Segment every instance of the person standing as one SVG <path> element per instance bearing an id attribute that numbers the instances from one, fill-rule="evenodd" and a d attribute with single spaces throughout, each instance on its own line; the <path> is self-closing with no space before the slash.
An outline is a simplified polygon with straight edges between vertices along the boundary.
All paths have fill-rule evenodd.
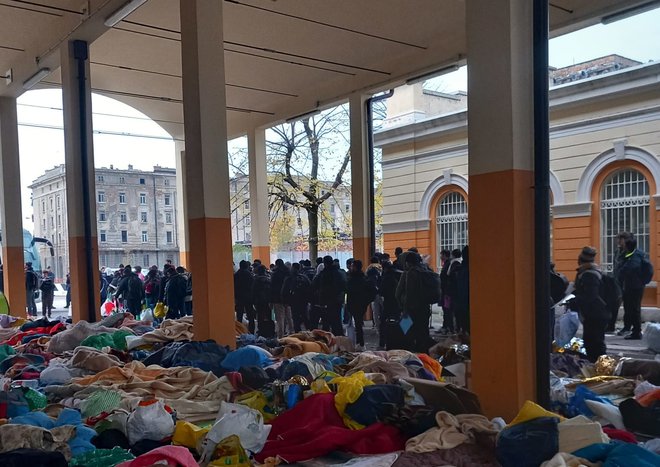
<path id="1" fill-rule="evenodd" d="M 388 326 L 398 325 L 401 315 L 401 309 L 396 297 L 396 291 L 402 272 L 394 268 L 392 262 L 386 261 L 382 263 L 383 271 L 380 284 L 379 293 L 383 300 L 383 315 L 380 323 L 379 336 L 379 349 L 383 351 L 386 347 L 389 351 L 394 343 L 389 341 L 388 336 Z"/>
<path id="2" fill-rule="evenodd" d="M 637 249 L 637 241 L 634 235 L 627 232 L 618 235 L 618 241 L 623 251 L 620 266 L 617 272 L 617 279 L 622 286 L 623 295 L 624 317 L 624 327 L 617 335 L 626 335 L 625 339 L 630 340 L 638 340 L 642 338 L 641 327 L 641 304 L 644 291 L 646 285 L 642 276 L 643 272 L 642 269 L 645 258 L 644 254 L 641 250 Z"/>
<path id="3" fill-rule="evenodd" d="M 145 295 L 145 300 L 147 308 L 153 310 L 158 300 L 160 294 L 161 280 L 159 272 L 157 266 L 152 266 L 149 270 L 145 279 L 144 287 Z"/>
<path id="4" fill-rule="evenodd" d="M 400 258 L 400 257 L 403 252 L 403 248 L 401 247 L 396 247 L 395 250 L 394 255 L 395 253 L 395 259 L 393 263 L 394 268 L 398 270 L 403 271 L 405 268 L 405 264 Z"/>
<path id="5" fill-rule="evenodd" d="M 449 277 L 448 273 L 451 262 L 451 254 L 449 250 L 444 249 L 440 252 L 441 266 L 440 276 L 441 286 L 441 299 L 439 304 L 443 311 L 443 318 L 442 333 L 453 333 L 454 329 L 454 319 L 450 305 L 449 295 L 447 294 Z"/>
<path id="6" fill-rule="evenodd" d="M 178 319 L 185 316 L 185 307 L 186 285 L 187 281 L 184 275 L 177 272 L 176 268 L 172 266 L 167 268 L 167 273 L 168 279 L 165 288 L 165 302 L 168 308 L 166 316 L 167 319 Z"/>
<path id="7" fill-rule="evenodd" d="M 243 260 L 239 264 L 239 269 L 234 275 L 234 296 L 235 302 L 236 320 L 242 323 L 244 315 L 248 321 L 248 330 L 253 335 L 255 331 L 255 315 L 251 295 L 252 284 L 254 279 L 252 274 L 249 270 L 250 262 Z"/>
<path id="8" fill-rule="evenodd" d="M 378 291 L 380 287 L 380 283 L 382 274 L 382 267 L 380 258 L 379 259 L 378 253 L 371 258 L 371 264 L 367 267 L 366 272 L 367 279 L 372 286 Z M 371 307 L 373 316 L 373 327 L 379 330 L 381 321 L 383 320 L 382 314 L 383 302 L 382 296 L 377 293 L 371 303 Z"/>
<path id="9" fill-rule="evenodd" d="M 323 268 L 319 274 L 314 278 L 312 285 L 312 290 L 317 293 L 320 313 L 322 317 L 324 330 L 329 331 L 338 336 L 343 335 L 343 329 L 341 319 L 341 308 L 344 302 L 346 283 L 345 275 L 340 272 L 338 265 L 335 264 L 331 256 L 325 256 L 323 259 Z"/>
<path id="10" fill-rule="evenodd" d="M 271 279 L 267 274 L 266 267 L 260 264 L 256 267 L 254 280 L 252 281 L 251 295 L 255 308 L 257 321 L 257 327 L 259 335 L 263 337 L 270 338 L 275 337 L 274 324 L 272 320 L 272 314 L 270 306 L 271 286 Z"/>
<path id="11" fill-rule="evenodd" d="M 456 275 L 456 286 L 455 313 L 456 323 L 459 330 L 464 334 L 470 334 L 470 289 L 469 284 L 470 280 L 469 273 L 469 247 L 464 245 L 461 255 L 462 261 Z"/>
<path id="12" fill-rule="evenodd" d="M 583 325 L 583 339 L 587 357 L 591 362 L 595 362 L 600 356 L 606 354 L 605 331 L 608 322 L 607 307 L 600 293 L 602 288 L 602 273 L 595 263 L 595 259 L 597 252 L 593 247 L 585 246 L 578 257 L 578 266 L 575 284 L 574 298 L 571 304 L 571 309 L 578 311 Z"/>
<path id="13" fill-rule="evenodd" d="M 142 309 L 142 301 L 144 297 L 144 286 L 138 275 L 133 272 L 131 266 L 127 265 L 124 269 L 124 273 L 117 290 L 116 297 L 120 297 L 124 300 L 125 306 L 125 310 L 133 314 L 138 319 Z"/>
<path id="14" fill-rule="evenodd" d="M 282 338 L 285 336 L 294 332 L 293 325 L 293 321 L 291 311 L 291 307 L 285 303 L 282 295 L 282 291 L 285 279 L 289 276 L 290 272 L 282 259 L 276 259 L 275 266 L 271 279 L 271 302 L 275 312 L 277 335 L 278 338 Z"/>
<path id="15" fill-rule="evenodd" d="M 42 306 L 42 316 L 45 317 L 50 318 L 53 307 L 55 285 L 50 273 L 46 270 L 43 270 L 43 275 L 39 289 L 41 290 Z"/>
<path id="16" fill-rule="evenodd" d="M 374 298 L 377 292 L 377 287 L 369 281 L 363 271 L 363 265 L 361 260 L 354 260 L 351 264 L 346 286 L 346 311 L 349 316 L 353 318 L 356 332 L 356 350 L 360 351 L 364 350 L 364 335 L 363 331 L 364 319 L 364 315 L 369 304 Z"/>
<path id="17" fill-rule="evenodd" d="M 36 317 L 37 313 L 37 309 L 35 299 L 35 294 L 39 287 L 39 278 L 37 274 L 33 269 L 31 261 L 30 262 L 25 263 L 25 276 L 26 300 L 27 306 L 28 316 Z"/>
<path id="18" fill-rule="evenodd" d="M 293 328 L 296 332 L 300 332 L 302 328 L 301 325 L 305 325 L 306 330 L 310 330 L 309 315 L 309 306 L 311 295 L 311 282 L 302 272 L 301 264 L 293 263 L 291 269 L 291 274 L 285 279 L 282 290 L 282 297 L 286 304 L 290 307 L 293 320 Z"/>
<path id="19" fill-rule="evenodd" d="M 405 257 L 405 270 L 397 286 L 396 293 L 396 297 L 402 310 L 409 315 L 413 323 L 411 327 L 408 331 L 408 335 L 412 351 L 419 352 L 428 352 L 429 345 L 431 341 L 429 334 L 429 321 L 431 313 L 430 305 L 424 301 L 422 274 L 427 273 L 426 267 L 422 265 L 420 254 L 409 252 Z"/>

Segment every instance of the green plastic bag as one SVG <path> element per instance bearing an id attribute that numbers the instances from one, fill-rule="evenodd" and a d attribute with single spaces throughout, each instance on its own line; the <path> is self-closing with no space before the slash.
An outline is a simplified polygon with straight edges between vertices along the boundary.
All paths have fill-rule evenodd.
<path id="1" fill-rule="evenodd" d="M 47 397 L 43 394 L 31 388 L 22 387 L 24 398 L 27 400 L 30 411 L 40 410 L 45 408 L 48 404 Z"/>
<path id="2" fill-rule="evenodd" d="M 7 299 L 3 292 L 0 292 L 0 315 L 8 315 L 10 311 L 9 304 Z"/>
<path id="3" fill-rule="evenodd" d="M 116 447 L 110 450 L 106 449 L 97 449 L 83 453 L 71 459 L 69 465 L 77 467 L 107 467 L 114 466 L 122 462 L 134 459 L 136 457 L 129 452 L 118 447 Z"/>

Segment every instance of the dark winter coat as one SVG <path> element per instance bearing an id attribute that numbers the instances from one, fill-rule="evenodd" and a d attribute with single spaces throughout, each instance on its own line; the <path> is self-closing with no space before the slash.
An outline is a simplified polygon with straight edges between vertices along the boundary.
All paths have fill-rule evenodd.
<path id="1" fill-rule="evenodd" d="M 273 272 L 271 278 L 271 294 L 270 303 L 284 303 L 282 297 L 282 288 L 286 279 L 290 273 L 289 269 L 284 266 L 278 266 Z"/>
<path id="2" fill-rule="evenodd" d="M 271 291 L 271 281 L 270 277 L 257 275 L 254 279 L 252 283 L 251 294 L 253 303 L 256 305 L 262 305 L 270 303 Z"/>
<path id="3" fill-rule="evenodd" d="M 630 255 L 624 254 L 622 260 L 620 267 L 617 272 L 618 274 L 617 279 L 622 286 L 623 290 L 627 291 L 644 289 L 645 285 L 642 279 L 642 262 L 644 258 L 644 253 L 636 248 Z"/>
<path id="4" fill-rule="evenodd" d="M 396 298 L 396 292 L 399 281 L 402 274 L 401 272 L 394 269 L 390 270 L 386 270 L 381 277 L 381 283 L 379 293 L 383 298 L 385 319 L 396 319 L 400 318 L 401 312 L 401 308 Z"/>
<path id="5" fill-rule="evenodd" d="M 248 303 L 252 303 L 251 294 L 254 277 L 248 269 L 239 269 L 234 275 L 234 297 L 237 302 Z"/>
<path id="6" fill-rule="evenodd" d="M 313 279 L 312 288 L 318 295 L 319 304 L 324 305 L 330 305 L 339 303 L 343 303 L 346 287 L 345 273 L 342 273 L 336 265 L 328 265 Z"/>
<path id="7" fill-rule="evenodd" d="M 291 305 L 302 305 L 311 301 L 311 282 L 304 274 L 292 272 L 285 280 L 281 291 L 281 295 L 284 303 Z"/>
<path id="8" fill-rule="evenodd" d="M 39 288 L 45 294 L 50 294 L 54 293 L 55 287 L 53 280 L 49 278 L 51 277 L 48 277 L 44 278 Z"/>
<path id="9" fill-rule="evenodd" d="M 575 282 L 575 289 L 574 293 L 575 297 L 573 305 L 586 320 L 605 320 L 609 319 L 609 314 L 605 302 L 601 296 L 602 272 L 592 263 L 586 263 L 579 267 Z"/>
<path id="10" fill-rule="evenodd" d="M 368 304 L 372 302 L 377 292 L 376 286 L 370 282 L 365 274 L 361 272 L 360 273 L 353 272 L 349 273 L 346 287 L 347 305 L 348 309 L 353 313 L 355 312 L 366 311 Z"/>
<path id="11" fill-rule="evenodd" d="M 131 272 L 123 277 L 119 283 L 118 288 L 116 294 L 117 297 L 121 297 L 126 300 L 131 300 L 136 301 L 144 299 L 144 289 L 139 278 L 136 274 Z M 137 285 L 137 281 L 140 281 L 140 286 Z M 135 284 L 135 286 L 131 286 L 130 284 Z"/>
<path id="12" fill-rule="evenodd" d="M 169 277 L 165 289 L 165 296 L 167 304 L 175 305 L 183 302 L 186 295 L 187 278 L 185 275 L 177 273 Z"/>

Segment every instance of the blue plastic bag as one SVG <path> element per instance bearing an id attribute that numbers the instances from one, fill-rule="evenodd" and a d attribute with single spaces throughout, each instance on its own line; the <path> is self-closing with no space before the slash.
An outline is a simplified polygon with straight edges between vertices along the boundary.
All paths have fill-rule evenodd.
<path id="1" fill-rule="evenodd" d="M 405 314 L 401 319 L 399 323 L 399 325 L 404 335 L 408 333 L 413 324 L 413 321 L 408 314 Z"/>
<path id="2" fill-rule="evenodd" d="M 574 395 L 569 398 L 567 409 L 567 416 L 574 417 L 578 415 L 584 415 L 588 417 L 593 417 L 594 413 L 589 408 L 586 403 L 586 400 L 590 400 L 612 405 L 614 405 L 609 399 L 599 396 L 583 385 L 578 385 Z"/>
<path id="3" fill-rule="evenodd" d="M 580 324 L 578 313 L 573 311 L 568 311 L 557 319 L 555 326 L 555 339 L 557 346 L 562 347 L 570 343 L 571 340 L 576 334 Z"/>

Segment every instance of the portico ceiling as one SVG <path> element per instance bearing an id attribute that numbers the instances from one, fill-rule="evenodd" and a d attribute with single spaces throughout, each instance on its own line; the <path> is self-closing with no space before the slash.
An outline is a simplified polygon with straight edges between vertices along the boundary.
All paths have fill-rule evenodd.
<path id="1" fill-rule="evenodd" d="M 355 91 L 379 91 L 400 84 L 408 78 L 466 59 L 465 10 L 465 0 L 224 0 L 224 28 L 228 129 L 229 137 L 238 136 L 255 127 L 267 125 L 340 101 Z M 154 119 L 175 138 L 183 139 L 179 0 L 150 0 L 113 28 L 104 27 L 103 20 L 127 0 L 38 0 L 34 1 L 0 0 L 0 74 L 12 68 L 14 77 L 10 85 L 0 84 L 0 94 L 16 96 L 23 92 L 22 82 L 41 68 L 47 67 L 55 71 L 41 82 L 40 87 L 60 86 L 58 46 L 65 40 L 82 39 L 90 42 L 91 79 L 93 91 L 127 103 Z M 618 0 L 552 0 L 550 11 L 553 36 L 599 22 L 601 17 L 646 2 Z"/>

